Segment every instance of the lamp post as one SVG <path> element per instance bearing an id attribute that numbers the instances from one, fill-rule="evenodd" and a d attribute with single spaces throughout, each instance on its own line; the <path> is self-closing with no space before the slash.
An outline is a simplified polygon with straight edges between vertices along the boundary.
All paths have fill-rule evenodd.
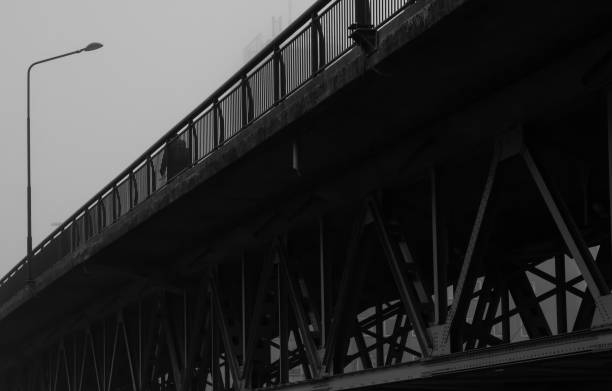
<path id="1" fill-rule="evenodd" d="M 32 269 L 31 265 L 32 261 L 32 229 L 31 206 L 31 170 L 30 147 L 30 74 L 33 67 L 39 64 L 87 51 L 97 50 L 103 46 L 101 43 L 94 42 L 81 49 L 38 61 L 33 63 L 28 67 L 27 76 L 27 248 L 28 282 L 32 284 Z"/>

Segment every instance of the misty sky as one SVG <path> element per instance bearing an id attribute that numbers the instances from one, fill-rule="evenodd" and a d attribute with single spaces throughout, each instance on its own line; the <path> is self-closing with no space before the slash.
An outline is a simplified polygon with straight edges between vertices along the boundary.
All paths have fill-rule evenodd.
<path id="1" fill-rule="evenodd" d="M 26 255 L 26 71 L 31 62 L 80 48 L 95 40 L 106 45 L 101 49 L 40 65 L 32 72 L 32 168 L 33 240 L 35 246 L 162 135 L 243 65 L 250 53 L 277 32 L 281 19 L 283 28 L 315 0 L 95 0 L 0 0 L 0 176 L 0 276 L 4 274 Z"/>

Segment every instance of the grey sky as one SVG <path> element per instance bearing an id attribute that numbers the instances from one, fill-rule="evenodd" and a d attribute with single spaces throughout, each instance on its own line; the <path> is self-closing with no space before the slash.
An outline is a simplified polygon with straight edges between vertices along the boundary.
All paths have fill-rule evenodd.
<path id="1" fill-rule="evenodd" d="M 281 17 L 283 27 L 315 0 L 182 0 L 178 1 L 148 0 L 1 0 L 0 5 L 0 176 L 0 276 L 4 274 L 26 254 L 26 158 L 25 153 L 26 69 L 31 62 L 80 48 L 94 40 L 106 45 L 103 49 L 58 60 L 35 68 L 32 75 L 32 124 L 33 241 L 35 245 L 55 228 L 52 224 L 63 221 L 241 66 L 246 53 L 273 35 L 273 18 Z"/>

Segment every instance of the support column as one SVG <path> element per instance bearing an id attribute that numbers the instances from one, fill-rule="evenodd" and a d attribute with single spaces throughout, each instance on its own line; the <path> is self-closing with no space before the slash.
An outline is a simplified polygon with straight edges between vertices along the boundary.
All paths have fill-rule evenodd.
<path id="1" fill-rule="evenodd" d="M 288 383 L 289 368 L 288 345 L 288 339 L 289 335 L 288 326 L 288 307 L 286 283 L 281 269 L 282 267 L 279 261 L 277 265 L 277 293 L 278 305 L 279 349 L 279 384 L 284 384 Z"/>
<path id="2" fill-rule="evenodd" d="M 607 125 L 608 145 L 607 149 L 608 157 L 608 183 L 609 191 L 608 195 L 609 201 L 610 214 L 612 217 L 612 87 L 608 87 L 606 94 L 606 103 Z M 610 231 L 609 235 L 610 241 L 609 246 L 612 246 L 612 219 L 611 217 L 609 222 L 610 226 Z"/>
<path id="3" fill-rule="evenodd" d="M 384 364 L 384 356 L 383 358 L 384 350 L 384 337 L 382 312 L 383 310 L 382 305 L 379 300 L 375 307 L 376 324 L 375 328 L 376 336 L 376 363 L 377 367 L 382 367 Z"/>
<path id="4" fill-rule="evenodd" d="M 325 284 L 326 280 L 325 267 L 325 226 L 323 218 L 320 218 L 319 223 L 319 246 L 320 254 L 319 252 L 320 268 L 320 302 L 321 324 L 320 349 L 324 349 L 326 342 L 326 322 L 327 318 L 326 303 L 325 297 L 326 293 Z"/>
<path id="5" fill-rule="evenodd" d="M 557 333 L 560 334 L 567 333 L 567 314 L 566 291 L 565 257 L 565 254 L 559 254 L 555 256 L 555 275 L 557 288 L 556 295 L 557 324 Z"/>
<path id="6" fill-rule="evenodd" d="M 445 212 L 443 208 L 442 193 L 440 190 L 440 179 L 437 171 L 435 168 L 431 170 L 431 199 L 433 258 L 434 294 L 434 325 L 442 325 L 446 320 L 448 302 L 447 291 L 448 240 L 445 216 Z"/>

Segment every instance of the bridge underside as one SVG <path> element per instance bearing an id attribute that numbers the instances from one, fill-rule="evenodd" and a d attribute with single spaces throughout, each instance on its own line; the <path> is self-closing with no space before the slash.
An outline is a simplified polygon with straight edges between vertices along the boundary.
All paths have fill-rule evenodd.
<path id="1" fill-rule="evenodd" d="M 448 2 L 435 0 L 418 2 L 379 32 L 379 51 L 368 57 L 356 47 L 205 162 L 186 171 L 112 227 L 107 235 L 87 244 L 41 280 L 35 296 L 25 292 L 18 307 L 0 310 L 0 390 L 193 390 L 267 388 L 343 390 L 359 388 L 408 389 L 498 389 L 597 388 L 610 383 L 612 352 L 612 244 L 610 240 L 610 182 L 612 99 L 606 88 L 612 37 L 608 29 L 612 6 L 604 1 L 586 7 L 579 1 Z"/>

